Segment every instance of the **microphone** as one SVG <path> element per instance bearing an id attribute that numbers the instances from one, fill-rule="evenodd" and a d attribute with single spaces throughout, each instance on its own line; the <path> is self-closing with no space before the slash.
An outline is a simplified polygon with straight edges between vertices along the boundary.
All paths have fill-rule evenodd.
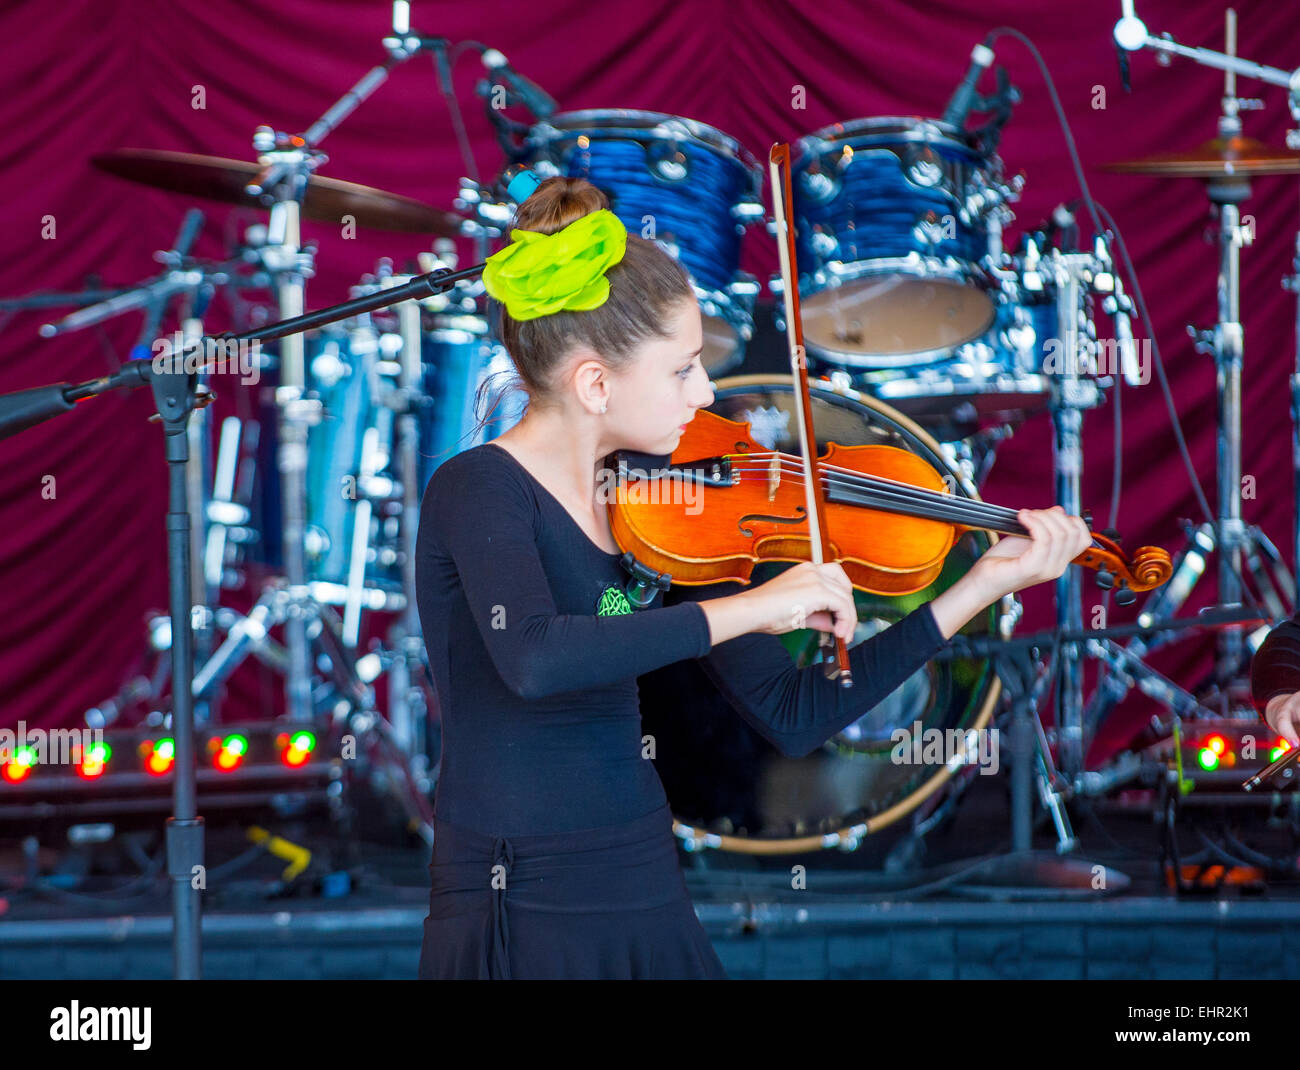
<path id="1" fill-rule="evenodd" d="M 549 118 L 556 110 L 557 102 L 537 85 L 513 69 L 504 55 L 498 49 L 488 48 L 481 52 L 481 59 L 485 68 L 501 79 L 519 96 L 521 103 L 541 119 Z"/>
<path id="2" fill-rule="evenodd" d="M 994 53 L 987 43 L 991 38 L 986 38 L 985 42 L 975 45 L 971 54 L 971 64 L 964 78 L 951 97 L 942 116 L 942 122 L 958 127 L 963 127 L 973 107 L 976 95 L 975 87 L 982 73 L 993 61 Z"/>

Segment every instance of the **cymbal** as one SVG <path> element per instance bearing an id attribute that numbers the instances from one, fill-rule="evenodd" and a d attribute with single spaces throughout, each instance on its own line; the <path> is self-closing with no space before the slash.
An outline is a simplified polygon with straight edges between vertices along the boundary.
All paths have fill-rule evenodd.
<path id="1" fill-rule="evenodd" d="M 1142 174 L 1169 177 L 1187 177 L 1207 179 L 1286 174 L 1300 174 L 1300 152 L 1276 148 L 1249 137 L 1214 138 L 1189 151 L 1155 154 L 1136 159 L 1103 164 L 1101 169 L 1117 173 Z"/>
<path id="2" fill-rule="evenodd" d="M 264 165 L 248 161 L 162 150 L 128 148 L 94 156 L 91 162 L 99 170 L 149 186 L 201 198 L 258 208 L 264 207 L 260 199 L 244 193 L 244 186 L 260 172 Z M 454 213 L 441 210 L 414 199 L 362 185 L 313 174 L 309 176 L 301 213 L 304 218 L 338 224 L 344 215 L 354 216 L 357 225 L 379 230 L 457 237 L 464 221 Z"/>

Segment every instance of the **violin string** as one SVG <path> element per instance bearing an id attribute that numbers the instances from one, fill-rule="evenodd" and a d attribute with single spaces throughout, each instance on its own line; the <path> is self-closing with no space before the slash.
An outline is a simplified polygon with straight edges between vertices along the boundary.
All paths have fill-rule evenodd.
<path id="1" fill-rule="evenodd" d="M 1008 527 L 1016 534 L 1026 533 L 1014 510 L 934 492 L 893 481 L 860 476 L 856 473 L 847 477 L 823 475 L 822 482 L 832 489 L 858 488 L 879 493 L 883 499 L 898 505 L 924 504 L 937 512 L 935 519 L 969 519 L 977 526 L 991 526 L 997 530 Z M 770 478 L 770 469 L 764 466 L 733 465 L 732 472 L 739 472 L 741 478 L 746 478 L 746 473 L 752 473 L 751 477 Z M 781 469 L 783 478 L 800 486 L 804 486 L 802 466 L 797 469 L 786 466 Z"/>
<path id="2" fill-rule="evenodd" d="M 859 476 L 836 476 L 832 474 L 822 476 L 823 483 L 836 487 L 850 486 L 873 489 L 879 489 L 883 492 L 897 494 L 909 499 L 926 502 L 940 508 L 950 508 L 964 512 L 968 515 L 978 514 L 1001 523 L 1018 523 L 1016 511 L 989 504 L 940 493 L 891 481 Z M 771 470 L 765 466 L 749 466 L 740 465 L 731 467 L 733 472 L 739 472 L 742 478 L 748 473 L 760 478 L 770 478 Z M 786 466 L 780 470 L 782 478 L 803 486 L 803 469 Z"/>
<path id="3" fill-rule="evenodd" d="M 930 490 L 911 484 L 878 476 L 867 475 L 848 468 L 834 465 L 820 464 L 820 471 L 831 473 L 841 473 L 850 478 L 867 481 L 877 485 L 887 486 L 940 500 L 949 501 L 956 500 L 952 495 Z M 803 473 L 803 463 L 798 459 L 785 454 L 770 454 L 766 456 L 781 457 L 781 470 L 796 473 Z M 769 466 L 765 464 L 756 465 L 745 463 L 758 455 L 746 454 L 741 461 L 732 460 L 732 468 L 768 470 Z M 976 503 L 994 509 L 1003 509 L 988 503 Z M 1003 510 L 1014 516 L 1016 510 Z"/>
<path id="4" fill-rule="evenodd" d="M 982 508 L 994 511 L 1011 521 L 1015 521 L 1016 511 L 988 503 L 974 502 L 969 499 L 960 499 L 950 495 L 879 476 L 869 476 L 841 466 L 820 463 L 818 467 L 824 472 L 839 472 L 850 478 L 866 481 L 876 485 L 885 485 L 906 492 L 926 497 L 935 502 L 967 501 Z M 784 453 L 771 452 L 740 455 L 747 459 L 777 456 L 781 458 L 781 471 L 799 474 L 803 473 L 803 465 L 800 459 Z M 768 470 L 766 465 L 749 465 L 732 461 L 733 470 Z"/>
<path id="5" fill-rule="evenodd" d="M 867 507 L 874 507 L 886 511 L 950 522 L 961 522 L 973 527 L 998 531 L 1006 534 L 1027 535 L 1027 530 L 1017 522 L 1009 521 L 1004 517 L 963 506 L 959 500 L 948 500 L 938 503 L 893 491 L 876 488 L 862 488 L 842 479 L 825 479 L 830 491 L 839 493 L 835 500 Z M 742 481 L 757 481 L 754 476 L 742 477 Z M 799 478 L 791 481 L 803 485 L 803 480 Z"/>
<path id="6" fill-rule="evenodd" d="M 1007 534 L 1028 535 L 1028 530 L 1019 523 L 1016 510 L 946 494 L 879 476 L 869 476 L 841 466 L 823 462 L 819 464 L 823 485 L 843 493 L 855 490 L 868 492 L 846 496 L 852 503 L 868 507 L 875 505 L 885 510 L 950 522 L 968 522 L 970 526 Z M 766 463 L 746 463 L 779 457 L 778 472 L 799 487 L 804 485 L 802 459 L 777 451 L 759 451 L 739 455 L 725 455 L 732 458 L 731 470 L 744 479 L 746 472 L 767 480 L 771 475 L 771 465 Z"/>

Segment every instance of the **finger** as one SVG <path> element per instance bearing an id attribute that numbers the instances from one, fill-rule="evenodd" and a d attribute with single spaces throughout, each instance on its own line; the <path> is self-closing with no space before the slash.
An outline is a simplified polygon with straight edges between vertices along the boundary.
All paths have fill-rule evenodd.
<path id="1" fill-rule="evenodd" d="M 1087 523 L 1085 523 L 1081 517 L 1074 518 L 1078 533 L 1077 550 L 1074 556 L 1077 557 L 1090 547 L 1093 541 L 1092 534 Z"/>
<path id="2" fill-rule="evenodd" d="M 1297 726 L 1300 725 L 1300 693 L 1293 693 L 1285 697 L 1281 703 L 1271 704 L 1271 710 L 1266 707 L 1264 719 L 1269 728 L 1285 739 L 1293 746 L 1300 745 L 1300 737 Z"/>
<path id="3" fill-rule="evenodd" d="M 1282 707 L 1279 717 L 1279 733 L 1294 746 L 1300 745 L 1300 691 L 1291 695 Z"/>
<path id="4" fill-rule="evenodd" d="M 1053 526 L 1051 564 L 1052 577 L 1058 577 L 1064 573 L 1075 555 L 1071 552 L 1075 536 L 1070 523 L 1070 518 L 1059 506 L 1052 509 L 1050 521 Z"/>
<path id="5" fill-rule="evenodd" d="M 1048 573 L 1050 578 L 1055 578 L 1063 574 L 1073 556 L 1070 552 L 1072 544 L 1072 533 L 1070 529 L 1069 518 L 1061 507 L 1055 506 L 1044 512 L 1043 521 L 1049 533 L 1048 562 Z"/>
<path id="6" fill-rule="evenodd" d="M 850 611 L 845 613 L 839 618 L 843 624 L 843 628 L 842 637 L 846 643 L 851 642 L 857 628 L 858 622 L 856 614 Z"/>
<path id="7" fill-rule="evenodd" d="M 851 596 L 838 599 L 834 606 L 834 610 L 836 618 L 836 634 L 847 641 L 851 639 L 856 629 L 857 622 L 856 606 Z"/>
<path id="8" fill-rule="evenodd" d="M 820 571 L 821 578 L 834 590 L 844 593 L 852 592 L 852 584 L 847 574 L 839 562 L 831 562 L 823 565 Z"/>
<path id="9" fill-rule="evenodd" d="M 1290 743 L 1292 747 L 1300 746 L 1300 711 L 1288 703 L 1280 712 L 1278 718 L 1278 733 Z"/>
<path id="10" fill-rule="evenodd" d="M 1299 693 L 1294 692 L 1281 696 L 1275 696 L 1267 703 L 1263 712 L 1264 719 L 1269 728 L 1277 733 L 1282 734 L 1283 713 L 1287 706 L 1297 699 Z"/>
<path id="11" fill-rule="evenodd" d="M 1021 523 L 1029 532 L 1031 541 L 1030 546 L 1020 558 L 1020 562 L 1028 576 L 1030 582 L 1037 582 L 1036 577 L 1041 576 L 1048 557 L 1048 545 L 1050 541 L 1050 533 L 1044 518 L 1035 511 L 1022 510 L 1018 517 Z"/>

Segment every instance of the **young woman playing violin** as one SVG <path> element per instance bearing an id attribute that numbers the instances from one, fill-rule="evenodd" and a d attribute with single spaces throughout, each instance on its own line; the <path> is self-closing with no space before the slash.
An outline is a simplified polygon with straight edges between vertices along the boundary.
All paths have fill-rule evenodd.
<path id="1" fill-rule="evenodd" d="M 653 763 L 644 756 L 636 676 L 684 658 L 698 658 L 742 718 L 787 755 L 808 754 L 875 705 L 930 659 L 959 628 L 1004 595 L 1058 577 L 1091 542 L 1087 527 L 1058 508 L 1015 514 L 1030 536 L 1003 538 L 948 590 L 849 652 L 854 687 L 841 688 L 818 667 L 798 668 L 777 635 L 806 626 L 850 640 L 857 622 L 853 588 L 840 564 L 798 563 L 764 583 L 671 589 L 674 601 L 633 612 L 620 596 L 627 578 L 600 493 L 610 453 L 671 454 L 697 410 L 714 400 L 703 366 L 701 312 L 683 267 L 651 241 L 627 234 L 602 193 L 581 179 L 551 178 L 520 205 L 510 245 L 488 260 L 484 284 L 501 308 L 500 334 L 530 399 L 525 416 L 501 437 L 452 457 L 438 468 L 424 495 L 418 539 L 417 602 L 442 714 L 443 758 L 436 798 L 430 901 L 419 970 L 421 978 L 722 978 L 726 975 L 693 911 L 677 859 L 670 809 Z"/>

